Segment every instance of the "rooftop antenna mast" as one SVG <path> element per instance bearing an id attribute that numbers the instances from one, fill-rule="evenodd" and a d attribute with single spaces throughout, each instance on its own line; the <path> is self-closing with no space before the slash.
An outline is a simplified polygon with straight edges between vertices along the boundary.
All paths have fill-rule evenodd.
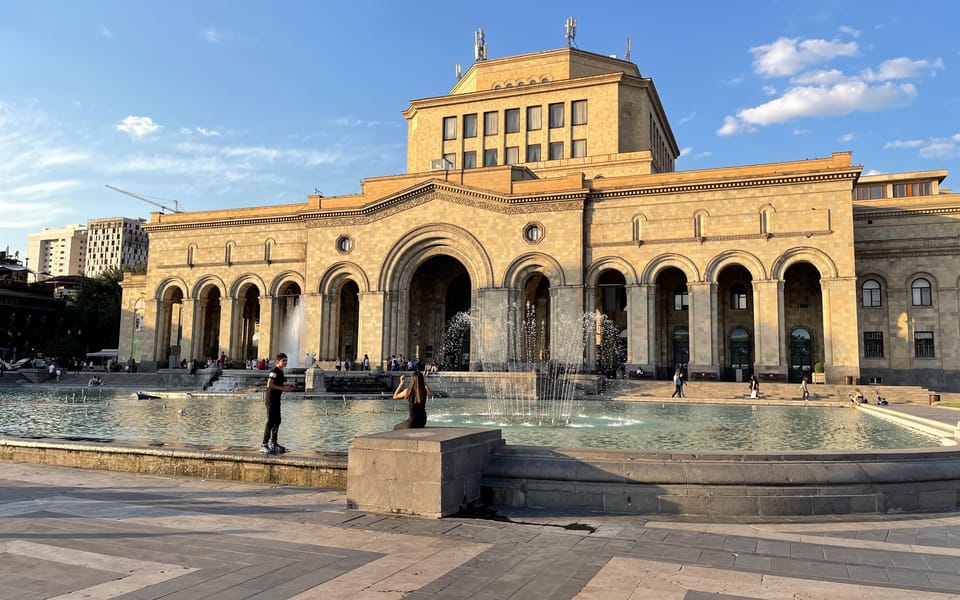
<path id="1" fill-rule="evenodd" d="M 631 46 L 631 38 L 628 36 L 626 39 L 626 47 L 625 60 L 628 61 L 630 60 Z"/>
<path id="2" fill-rule="evenodd" d="M 478 62 L 486 60 L 487 56 L 485 39 L 483 30 L 481 28 L 476 30 L 475 35 L 475 61 Z"/>
<path id="3" fill-rule="evenodd" d="M 576 34 L 576 21 L 571 15 L 567 20 L 565 24 L 565 36 L 567 43 L 567 47 L 573 46 Z"/>

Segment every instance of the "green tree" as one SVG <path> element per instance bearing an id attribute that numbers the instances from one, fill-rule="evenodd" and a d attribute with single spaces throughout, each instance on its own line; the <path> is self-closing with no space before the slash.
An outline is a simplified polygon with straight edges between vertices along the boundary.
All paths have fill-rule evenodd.
<path id="1" fill-rule="evenodd" d="M 83 278 L 72 298 L 70 308 L 75 314 L 75 322 L 82 332 L 83 344 L 88 351 L 95 351 L 104 348 L 114 348 L 118 347 L 122 290 L 119 284 L 123 277 L 122 270 L 109 270 L 94 278 Z"/>

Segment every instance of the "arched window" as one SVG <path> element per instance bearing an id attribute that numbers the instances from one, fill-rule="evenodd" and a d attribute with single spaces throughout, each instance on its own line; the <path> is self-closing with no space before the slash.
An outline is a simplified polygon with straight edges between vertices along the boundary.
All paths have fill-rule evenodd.
<path id="1" fill-rule="evenodd" d="M 681 285 L 676 287 L 674 292 L 675 304 L 675 310 L 680 311 L 688 310 L 688 290 L 686 285 Z"/>
<path id="2" fill-rule="evenodd" d="M 731 301 L 730 308 L 733 310 L 747 310 L 747 291 L 746 287 L 740 284 L 737 284 L 731 287 Z"/>
<path id="3" fill-rule="evenodd" d="M 192 244 L 187 248 L 187 253 L 186 262 L 187 266 L 191 267 L 194 266 L 195 252 L 196 245 Z"/>
<path id="4" fill-rule="evenodd" d="M 272 251 L 274 243 L 273 239 L 269 239 L 265 241 L 264 248 L 264 261 L 269 264 L 272 260 Z"/>
<path id="5" fill-rule="evenodd" d="M 703 237 L 705 234 L 705 214 L 701 212 L 702 213 L 697 213 L 694 217 L 694 237 Z"/>
<path id="6" fill-rule="evenodd" d="M 881 293 L 881 286 L 876 280 L 870 279 L 864 282 L 862 286 L 862 303 L 863 307 L 878 307 L 882 306 Z"/>
<path id="7" fill-rule="evenodd" d="M 912 302 L 913 306 L 932 306 L 932 292 L 930 282 L 924 278 L 919 278 L 914 280 L 911 286 L 912 294 Z"/>
<path id="8" fill-rule="evenodd" d="M 634 218 L 633 223 L 633 237 L 634 241 L 642 241 L 643 230 L 642 225 L 643 217 L 639 216 Z"/>
<path id="9" fill-rule="evenodd" d="M 232 264 L 232 256 L 233 252 L 234 242 L 231 241 L 226 244 L 225 249 L 225 264 L 229 266 Z"/>
<path id="10" fill-rule="evenodd" d="M 769 207 L 766 207 L 761 210 L 760 215 L 760 230 L 762 234 L 766 234 L 770 232 L 770 215 L 772 211 Z"/>

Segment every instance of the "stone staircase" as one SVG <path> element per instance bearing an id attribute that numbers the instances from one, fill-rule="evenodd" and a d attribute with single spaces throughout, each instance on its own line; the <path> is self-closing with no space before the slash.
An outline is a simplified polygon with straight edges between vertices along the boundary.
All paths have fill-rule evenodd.
<path id="1" fill-rule="evenodd" d="M 859 388 L 868 402 L 874 403 L 877 391 L 892 404 L 913 403 L 929 404 L 930 395 L 938 393 L 919 386 L 816 384 L 808 384 L 811 401 L 824 401 L 834 403 L 849 403 L 849 395 L 855 388 Z M 661 399 L 670 398 L 674 391 L 673 381 L 647 380 L 608 380 L 604 387 L 603 395 L 626 400 Z M 688 399 L 701 401 L 718 400 L 728 400 L 751 401 L 747 383 L 694 381 L 684 385 L 684 394 Z M 759 401 L 800 401 L 801 397 L 799 383 L 761 383 Z"/>

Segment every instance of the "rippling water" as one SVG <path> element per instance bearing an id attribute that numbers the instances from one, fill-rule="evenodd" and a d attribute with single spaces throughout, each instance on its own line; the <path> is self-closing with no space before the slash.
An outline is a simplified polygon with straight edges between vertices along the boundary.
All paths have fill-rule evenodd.
<path id="1" fill-rule="evenodd" d="M 498 427 L 509 444 L 666 450 L 758 450 L 885 449 L 935 447 L 940 445 L 938 438 L 901 427 L 861 411 L 805 405 L 789 406 L 684 404 L 599 401 L 575 402 L 569 422 L 561 426 L 531 424 L 536 418 L 525 417 L 522 424 L 501 415 L 487 414 L 484 400 L 442 399 L 428 403 L 428 425 Z M 260 444 L 266 413 L 259 395 L 137 400 L 128 392 L 83 388 L 38 388 L 0 390 L 0 434 L 16 436 L 85 438 L 216 446 L 255 447 Z M 305 399 L 288 395 L 283 401 L 283 422 L 280 429 L 280 442 L 293 450 L 348 450 L 355 436 L 386 430 L 406 418 L 406 403 L 389 400 Z"/>

